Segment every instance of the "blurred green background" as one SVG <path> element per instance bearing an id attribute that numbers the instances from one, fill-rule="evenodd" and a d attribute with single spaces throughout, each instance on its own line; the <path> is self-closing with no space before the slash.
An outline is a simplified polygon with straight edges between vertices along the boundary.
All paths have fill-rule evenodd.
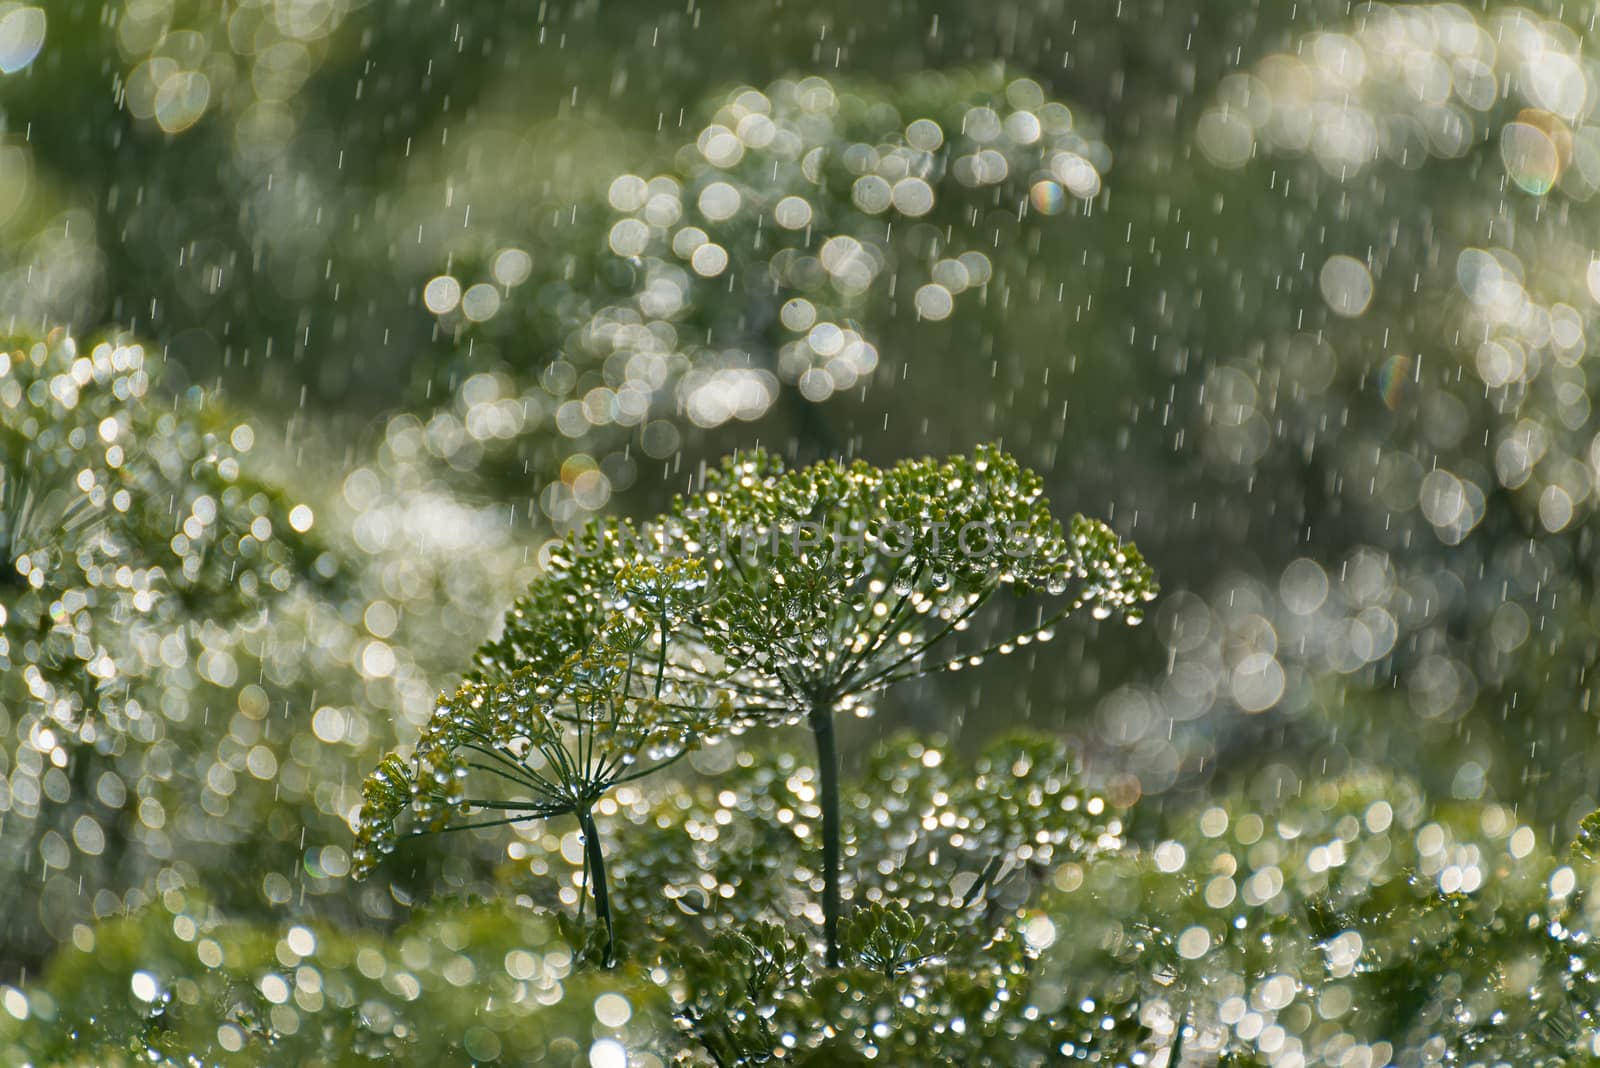
<path id="1" fill-rule="evenodd" d="M 0 699 L 0 822 L 13 904 L 0 924 L 0 981 L 34 973 L 86 923 L 188 885 L 232 915 L 317 915 L 357 926 L 394 917 L 390 891 L 344 881 L 360 778 L 380 750 L 409 739 L 558 534 L 596 511 L 650 515 L 709 459 L 757 442 L 793 457 L 943 455 L 994 439 L 1044 474 L 1058 508 L 1104 517 L 1157 567 L 1164 593 L 1144 628 L 1081 623 L 1041 650 L 895 692 L 874 719 L 848 725 L 857 744 L 905 727 L 967 747 L 1017 724 L 1072 736 L 1095 783 L 1136 810 L 1136 836 L 1228 790 L 1274 800 L 1317 778 L 1371 765 L 1413 778 L 1437 801 L 1496 801 L 1555 841 L 1599 803 L 1595 510 L 1600 443 L 1587 338 L 1599 325 L 1600 49 L 1582 6 L 1126 1 L 923 4 L 332 0 L 5 0 L 0 12 L 0 325 L 17 338 L 130 336 L 161 357 L 158 397 L 200 389 L 221 440 L 244 422 L 254 473 L 315 513 L 313 566 L 244 630 L 194 606 L 176 619 L 189 650 L 128 681 L 203 709 L 120 741 L 104 730 L 55 763 L 38 724 L 90 715 L 109 687 L 93 681 L 65 715 L 20 680 L 31 655 L 11 587 Z M 447 860 L 422 848 L 407 892 L 478 885 L 503 848 L 489 837 Z M 83 815 L 122 845 L 90 853 L 72 831 Z M 176 837 L 152 813 L 207 812 Z M 6 458 L 12 484 L 37 460 L 16 444 Z"/>

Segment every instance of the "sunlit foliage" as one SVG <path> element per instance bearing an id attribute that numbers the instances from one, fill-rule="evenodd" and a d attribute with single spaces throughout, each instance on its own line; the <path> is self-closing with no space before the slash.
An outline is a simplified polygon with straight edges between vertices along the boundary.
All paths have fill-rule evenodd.
<path id="1" fill-rule="evenodd" d="M 20 1003 L 15 988 L 2 987 L 7 1013 L 0 1017 L 0 1053 L 10 1062 L 110 1068 L 138 1065 L 291 1065 L 512 1063 L 542 1057 L 565 1060 L 649 1047 L 670 1027 L 667 997 L 635 971 L 585 969 L 545 917 L 518 905 L 450 902 L 420 910 L 392 933 L 351 932 L 312 921 L 253 925 L 225 921 L 203 897 L 171 889 L 145 911 L 83 931 L 52 963 L 41 986 Z"/>
<path id="2" fill-rule="evenodd" d="M 660 172 L 623 173 L 609 182 L 602 199 L 526 237 L 500 226 L 451 252 L 452 270 L 425 281 L 421 301 L 456 339 L 458 356 L 446 365 L 457 399 L 430 424 L 429 446 L 458 467 L 497 459 L 512 477 L 534 475 L 544 513 L 561 525 L 600 509 L 632 479 L 636 462 L 616 453 L 629 448 L 657 459 L 675 454 L 686 431 L 760 419 L 788 389 L 799 403 L 820 403 L 873 381 L 884 327 L 896 314 L 941 323 L 963 305 L 1002 299 L 1007 276 L 1050 215 L 1088 213 L 1112 161 L 1109 149 L 1065 103 L 1048 98 L 1037 81 L 960 73 L 927 75 L 886 86 L 809 77 L 723 93 L 704 106 L 705 123 Z"/>
<path id="3" fill-rule="evenodd" d="M 702 492 L 679 498 L 672 512 L 642 529 L 617 521 L 593 521 L 552 552 L 549 568 L 510 612 L 502 636 L 478 652 L 478 679 L 440 703 L 408 765 L 391 756 L 368 778 L 359 822 L 358 871 L 395 847 L 394 821 L 409 807 L 426 828 L 443 831 L 450 817 L 495 812 L 489 826 L 570 813 L 584 826 L 586 869 L 609 935 L 608 881 L 590 810 L 611 787 L 639 777 L 719 733 L 759 724 L 808 723 L 816 741 L 821 791 L 825 934 L 828 963 L 838 964 L 841 923 L 839 773 L 834 717 L 837 712 L 870 713 L 873 696 L 907 679 L 968 667 L 1053 635 L 1054 624 L 1087 605 L 1097 619 L 1121 612 L 1134 623 L 1157 592 L 1152 570 L 1104 525 L 1076 516 L 1068 535 L 1044 502 L 1040 478 L 994 448 L 982 448 L 971 459 L 905 461 L 888 470 L 829 462 L 791 471 L 769 454 L 735 457 L 706 475 Z M 1070 597 L 1019 635 L 964 650 L 958 643 L 978 610 L 1003 587 Z M 468 784 L 477 772 L 514 785 L 532 797 L 500 800 Z"/>
<path id="4" fill-rule="evenodd" d="M 158 793 L 177 774 L 190 735 L 205 733 L 208 710 L 196 688 L 237 686 L 240 633 L 263 626 L 265 611 L 297 587 L 324 585 L 336 566 L 310 539 L 314 513 L 253 475 L 249 454 L 256 434 L 248 423 L 236 422 L 202 389 L 162 394 L 160 358 L 136 343 L 110 339 L 83 348 L 61 331 L 43 340 L 22 342 L 0 353 L 0 737 L 0 815 L 7 879 L 5 943 L 37 947 L 41 926 L 59 938 L 67 919 L 88 915 L 91 898 L 125 866 L 147 867 L 207 813 L 164 812 Z M 253 758 L 247 745 L 232 754 L 239 771 Z M 40 885 L 45 889 L 39 909 L 22 907 Z"/>
<path id="5" fill-rule="evenodd" d="M 1172 675 L 1106 698 L 1104 716 L 1144 721 L 1145 779 L 1157 785 L 1216 738 L 1159 740 L 1167 716 L 1201 725 L 1222 709 L 1237 720 L 1241 747 L 1286 721 L 1306 751 L 1329 745 L 1369 760 L 1403 749 L 1434 791 L 1465 799 L 1542 783 L 1526 800 L 1570 826 L 1594 804 L 1595 762 L 1571 743 L 1594 734 L 1593 518 L 1596 424 L 1588 356 L 1596 323 L 1592 241 L 1584 224 L 1597 186 L 1595 104 L 1581 37 L 1554 12 L 1383 4 L 1277 47 L 1217 84 L 1193 132 L 1199 149 L 1220 171 L 1201 196 L 1249 190 L 1240 220 L 1274 218 L 1296 247 L 1185 268 L 1193 286 L 1209 290 L 1222 272 L 1241 271 L 1282 287 L 1282 301 L 1238 288 L 1236 305 L 1258 323 L 1249 345 L 1212 345 L 1203 363 L 1184 367 L 1192 432 L 1210 489 L 1261 518 L 1290 513 L 1305 533 L 1275 549 L 1269 570 L 1233 567 L 1171 598 L 1158 625 L 1177 652 Z M 1367 734 L 1364 725 L 1403 708 L 1408 729 Z M 1197 315 L 1176 314 L 1174 329 L 1214 337 Z M 1443 744 L 1459 758 L 1436 764 L 1423 755 Z M 1416 207 L 1378 211 L 1380 201 Z"/>
<path id="6" fill-rule="evenodd" d="M 601 831 L 617 842 L 619 965 L 606 970 L 583 948 L 592 931 L 547 918 L 559 904 L 548 862 L 578 879 L 584 860 L 546 855 L 522 835 L 500 875 L 503 904 L 434 903 L 380 939 L 297 920 L 263 927 L 228 921 L 195 892 L 172 888 L 134 919 L 81 928 L 39 985 L 0 988 L 0 1046 L 75 1063 L 117 1063 L 121 1054 L 201 1052 L 224 1063 L 342 1063 L 348 1051 L 408 1063 L 503 1063 L 538 1054 L 626 1057 L 638 1064 L 834 1063 L 863 1056 L 900 1062 L 1058 1063 L 1062 1058 L 1125 1063 L 1444 1063 L 1469 1057 L 1520 1066 L 1583 1063 L 1597 1038 L 1591 928 L 1598 871 L 1580 849 L 1568 853 L 1499 804 L 1431 808 L 1407 779 L 1361 770 L 1280 796 L 1270 769 L 1242 793 L 1207 800 L 1168 819 L 1173 835 L 1139 847 L 1127 840 L 1129 814 L 1083 786 L 1082 762 L 1055 741 L 1020 735 L 999 740 L 969 763 L 925 742 L 903 739 L 874 753 L 846 794 L 846 854 L 852 903 L 839 970 L 824 967 L 809 935 L 815 912 L 810 872 L 792 861 L 793 845 L 815 835 L 821 816 L 806 755 L 721 743 L 700 755 L 729 761 L 718 776 L 620 786 L 600 809 Z"/>

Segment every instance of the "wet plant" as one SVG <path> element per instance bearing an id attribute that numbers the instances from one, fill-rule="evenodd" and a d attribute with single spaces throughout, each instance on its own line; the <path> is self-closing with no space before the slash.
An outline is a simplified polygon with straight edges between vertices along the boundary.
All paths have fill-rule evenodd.
<path id="1" fill-rule="evenodd" d="M 1080 760 L 1058 740 L 1018 734 L 995 739 L 970 761 L 919 739 L 902 738 L 867 753 L 860 775 L 843 787 L 845 810 L 859 815 L 851 843 L 862 874 L 857 907 L 842 925 L 839 967 L 825 967 L 799 918 L 812 891 L 791 863 L 763 863 L 763 858 L 788 856 L 808 832 L 780 814 L 804 810 L 811 793 L 810 756 L 785 746 L 759 760 L 742 761 L 714 780 L 673 783 L 650 805 L 651 818 L 620 814 L 638 828 L 623 864 L 630 896 L 641 886 L 662 885 L 677 908 L 656 910 L 651 930 L 671 973 L 683 975 L 677 1015 L 693 1046 L 712 1064 L 833 1063 L 865 1055 L 893 1063 L 932 1063 L 961 1051 L 987 1063 L 1043 1063 L 1066 1041 L 1113 1060 L 1140 1047 L 1139 956 L 1091 949 L 1077 959 L 1085 974 L 1064 983 L 1047 952 L 1068 921 L 1038 912 L 1039 897 L 1064 872 L 1115 867 L 1126 852 L 1121 811 L 1087 788 Z M 696 840 L 694 828 L 722 823 L 733 812 L 757 817 L 729 822 L 714 840 Z M 1127 969 L 1121 986 L 1096 979 L 1107 965 Z M 717 872 L 721 886 L 706 887 L 698 872 Z"/>
<path id="2" fill-rule="evenodd" d="M 549 569 L 510 610 L 502 636 L 480 650 L 473 682 L 436 712 L 406 776 L 394 760 L 375 773 L 361 820 L 364 865 L 391 846 L 392 820 L 409 803 L 424 824 L 442 829 L 442 815 L 493 808 L 488 799 L 467 796 L 462 781 L 474 766 L 457 755 L 465 748 L 498 753 L 499 774 L 545 795 L 497 823 L 570 812 L 580 817 L 640 751 L 660 744 L 653 731 L 673 733 L 672 751 L 722 730 L 805 723 L 816 745 L 824 954 L 829 967 L 840 964 L 843 838 L 836 714 L 868 715 L 882 692 L 909 679 L 967 668 L 1053 636 L 1055 625 L 1082 608 L 1101 620 L 1119 612 L 1134 623 L 1157 589 L 1137 550 L 1100 523 L 1076 516 L 1067 530 L 1052 516 L 1039 477 L 996 448 L 983 447 L 968 458 L 905 461 L 888 469 L 831 461 L 793 470 L 766 452 L 735 456 L 706 474 L 700 492 L 678 498 L 670 512 L 642 528 L 615 520 L 590 523 L 552 553 Z M 963 642 L 980 610 L 1003 590 L 1061 598 L 1000 638 Z M 604 726 L 604 742 L 621 750 L 594 763 L 595 739 L 578 739 L 579 749 L 535 743 L 561 725 Z M 607 887 L 593 827 L 584 825 L 598 907 Z M 571 780 L 521 779 L 551 766 Z M 536 770 L 523 759 L 529 745 L 542 759 Z"/>
<path id="3" fill-rule="evenodd" d="M 828 963 L 838 964 L 842 860 L 836 713 L 870 715 L 881 694 L 898 683 L 941 672 L 968 669 L 1054 635 L 1055 626 L 1081 608 L 1103 620 L 1118 612 L 1134 623 L 1157 591 L 1153 575 L 1138 553 L 1103 524 L 1077 515 L 1066 530 L 1051 513 L 1039 477 L 996 448 L 945 461 L 914 460 L 881 470 L 864 463 L 827 462 L 792 471 L 767 453 L 735 458 L 708 474 L 701 494 L 679 498 L 667 528 L 685 553 L 717 546 L 707 607 L 693 622 L 699 644 L 714 658 L 715 669 L 693 664 L 680 670 L 721 689 L 738 721 L 765 724 L 806 723 L 816 746 L 821 830 L 824 938 Z M 1017 595 L 1053 595 L 1061 602 L 1036 609 L 1033 621 L 981 642 L 962 641 L 985 606 L 1006 588 Z"/>
<path id="4" fill-rule="evenodd" d="M 171 747 L 204 724 L 199 685 L 232 686 L 237 670 L 232 651 L 241 632 L 259 625 L 266 610 L 299 592 L 324 588 L 337 568 L 312 534 L 313 513 L 263 478 L 252 452 L 256 432 L 204 389 L 167 390 L 162 357 L 132 339 L 113 337 L 83 346 L 63 330 L 0 344 L 0 723 L 5 865 L 24 877 L 9 881 L 0 901 L 11 901 L 22 885 L 47 886 L 48 910 L 7 909 L 0 955 L 23 960 L 44 938 L 40 926 L 58 928 L 112 872 L 143 872 L 171 848 L 131 815 L 173 775 Z"/>
<path id="5" fill-rule="evenodd" d="M 673 618 L 683 600 L 698 588 L 698 566 L 681 560 L 662 567 L 639 563 L 617 578 L 614 609 L 592 639 L 554 668 L 536 664 L 466 681 L 453 695 L 442 696 L 409 761 L 390 753 L 364 783 L 355 873 L 364 876 L 400 840 L 395 821 L 409 810 L 417 826 L 404 837 L 486 828 L 569 815 L 579 823 L 584 845 L 584 883 L 591 890 L 604 938 L 598 957 L 608 965 L 614 960 L 614 919 L 603 848 L 594 817 L 594 805 L 613 787 L 639 779 L 675 762 L 713 731 L 680 681 L 669 682 L 661 657 L 650 650 L 664 648 L 657 622 Z M 654 664 L 654 681 L 639 669 L 641 662 Z M 644 613 L 628 594 L 649 607 Z"/>
<path id="6" fill-rule="evenodd" d="M 230 918 L 192 886 L 80 934 L 26 990 L 0 985 L 0 1056 L 12 1064 L 344 1063 L 350 1054 L 411 1064 L 510 1062 L 549 1051 L 685 1065 L 841 1064 L 1179 1064 L 1341 1063 L 1352 1047 L 1396 1063 L 1481 1063 L 1547 1066 L 1590 1062 L 1597 1029 L 1594 818 L 1568 852 L 1495 802 L 1433 804 L 1406 778 L 1361 767 L 1276 794 L 1277 769 L 1264 769 L 1258 782 L 1164 814 L 1162 835 L 1139 846 L 1126 838 L 1129 815 L 1086 787 L 1082 765 L 1059 738 L 1009 734 L 971 760 L 907 737 L 872 752 L 846 799 L 873 827 L 858 839 L 869 898 L 845 923 L 839 969 L 823 967 L 788 895 L 802 881 L 792 864 L 763 868 L 753 861 L 803 837 L 798 822 L 765 817 L 806 803 L 809 753 L 741 746 L 741 758 L 719 777 L 667 777 L 618 791 L 596 825 L 632 835 L 610 863 L 619 875 L 617 901 L 638 915 L 637 958 L 608 970 L 584 966 L 572 931 L 508 891 L 489 902 L 437 897 L 385 932 L 352 931 L 318 917 Z M 690 908 L 690 891 L 710 886 L 708 908 Z M 980 888 L 974 884 L 998 854 L 1004 861 Z M 522 875 L 508 866 L 501 874 L 510 892 Z"/>
<path id="7" fill-rule="evenodd" d="M 714 93 L 695 109 L 703 120 L 666 160 L 637 159 L 641 170 L 604 181 L 554 228 L 520 212 L 467 232 L 451 228 L 433 254 L 442 273 L 417 282 L 447 344 L 441 358 L 425 362 L 428 403 L 449 396 L 428 438 L 431 451 L 521 492 L 530 474 L 549 484 L 540 503 L 557 526 L 579 521 L 628 487 L 634 456 L 669 457 L 693 427 L 710 428 L 782 408 L 828 445 L 827 415 L 813 405 L 872 381 L 896 347 L 895 320 L 955 327 L 1027 270 L 1027 251 L 1049 230 L 1073 232 L 1093 210 L 1113 162 L 1095 119 L 1050 95 L 1039 82 L 985 69 L 882 81 L 812 75 Z M 580 484 L 570 477 L 573 461 L 594 472 Z M 597 387 L 610 399 L 603 404 L 583 400 Z"/>

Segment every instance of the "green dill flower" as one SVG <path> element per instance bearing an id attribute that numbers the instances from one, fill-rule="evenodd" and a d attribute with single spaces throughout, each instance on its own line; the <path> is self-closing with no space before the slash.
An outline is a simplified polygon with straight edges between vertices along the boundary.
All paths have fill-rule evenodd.
<path id="1" fill-rule="evenodd" d="M 571 812 L 582 822 L 608 788 L 665 765 L 691 746 L 750 725 L 807 722 L 818 742 L 828 959 L 836 964 L 841 903 L 835 711 L 869 712 L 878 694 L 903 679 L 967 667 L 1052 636 L 1056 622 L 1087 606 L 1098 619 L 1119 613 L 1135 623 L 1157 588 L 1151 571 L 1135 549 L 1098 522 L 1075 516 L 1068 533 L 1050 511 L 1039 476 L 996 448 L 982 447 L 969 458 L 905 461 L 887 469 L 828 461 L 793 471 L 766 452 L 738 455 L 706 474 L 701 492 L 678 498 L 670 512 L 641 527 L 618 520 L 595 521 L 571 533 L 550 555 L 549 566 L 509 611 L 502 636 L 480 649 L 474 674 L 455 696 L 441 703 L 417 744 L 410 773 L 414 813 L 427 828 L 487 826 Z M 974 645 L 963 640 L 979 610 L 1001 589 L 1058 599 L 1020 633 Z M 375 846 L 392 844 L 393 799 L 383 790 L 362 825 L 361 870 L 376 862 Z M 468 781 L 486 774 L 527 793 L 521 800 L 469 789 Z M 587 858 L 600 890 L 604 882 L 598 850 Z M 510 813 L 485 822 L 457 821 L 480 811 Z"/>
<path id="2" fill-rule="evenodd" d="M 606 929 L 604 960 L 611 961 L 613 925 L 603 853 L 591 811 L 608 790 L 669 766 L 715 732 L 696 682 L 667 678 L 661 653 L 667 648 L 661 627 L 682 616 L 703 579 L 693 561 L 630 564 L 603 602 L 610 613 L 591 640 L 552 671 L 535 664 L 467 680 L 454 694 L 442 698 L 418 739 L 409 763 L 391 753 L 367 779 L 357 823 L 356 876 L 368 875 L 399 840 L 396 823 L 409 808 L 417 827 L 406 836 L 492 827 L 565 815 L 578 819 L 585 840 L 585 879 L 593 884 L 596 909 Z M 573 577 L 568 571 L 534 597 L 543 603 L 560 605 L 557 624 L 588 620 L 576 599 L 549 595 Z"/>

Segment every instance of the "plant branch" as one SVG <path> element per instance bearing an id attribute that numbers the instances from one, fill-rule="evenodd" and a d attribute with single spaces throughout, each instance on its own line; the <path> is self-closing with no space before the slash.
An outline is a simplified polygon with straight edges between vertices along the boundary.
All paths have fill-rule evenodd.
<path id="1" fill-rule="evenodd" d="M 608 968 L 614 966 L 614 928 L 602 847 L 599 833 L 591 812 L 587 807 L 579 807 L 576 812 L 584 839 L 586 866 L 593 875 L 593 891 L 597 913 L 606 930 L 606 941 L 603 964 Z"/>
<path id="2" fill-rule="evenodd" d="M 824 702 L 816 702 L 807 718 L 816 743 L 819 784 L 819 798 L 823 820 L 822 830 L 824 882 L 823 903 L 827 967 L 839 967 L 839 929 L 841 917 L 841 819 L 838 782 L 839 772 L 832 708 Z"/>

